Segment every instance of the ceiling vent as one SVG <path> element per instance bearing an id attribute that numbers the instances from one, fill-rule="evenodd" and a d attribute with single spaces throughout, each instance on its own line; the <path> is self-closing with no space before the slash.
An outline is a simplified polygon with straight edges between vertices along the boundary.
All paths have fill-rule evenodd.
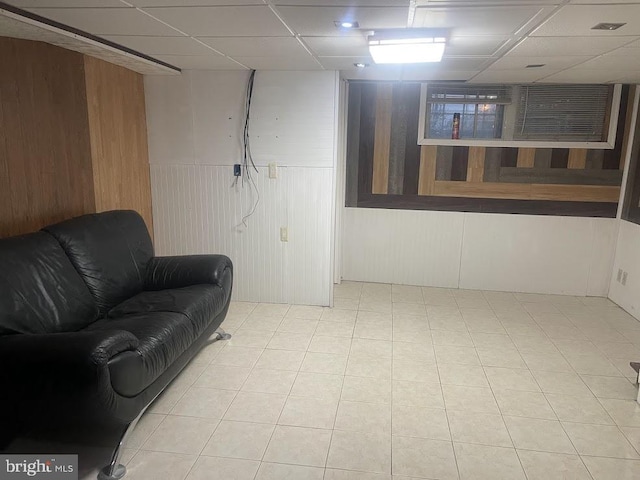
<path id="1" fill-rule="evenodd" d="M 601 30 L 612 31 L 616 30 L 625 25 L 627 24 L 625 23 L 600 23 L 590 28 L 593 30 Z"/>

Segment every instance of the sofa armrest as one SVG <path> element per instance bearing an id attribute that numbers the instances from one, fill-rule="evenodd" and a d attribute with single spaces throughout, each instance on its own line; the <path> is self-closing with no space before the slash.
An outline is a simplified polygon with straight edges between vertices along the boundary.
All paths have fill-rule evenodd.
<path id="1" fill-rule="evenodd" d="M 146 290 L 159 290 L 177 288 L 201 284 L 211 284 L 224 288 L 230 285 L 229 278 L 232 272 L 232 261 L 224 255 L 189 255 L 185 256 L 178 256 L 156 257 L 152 259 L 147 269 Z"/>

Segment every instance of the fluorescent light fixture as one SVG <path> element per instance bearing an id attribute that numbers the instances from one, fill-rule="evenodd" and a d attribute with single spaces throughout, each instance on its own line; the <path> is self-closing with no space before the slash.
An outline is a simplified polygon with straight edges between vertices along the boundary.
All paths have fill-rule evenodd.
<path id="1" fill-rule="evenodd" d="M 338 21 L 337 20 L 333 22 L 335 26 L 341 29 L 355 29 L 359 28 L 359 24 L 358 22 L 354 20 L 350 20 Z"/>
<path id="2" fill-rule="evenodd" d="M 365 63 L 357 62 L 359 63 L 354 63 L 354 65 L 356 68 L 363 69 L 369 66 L 369 64 Z"/>
<path id="3" fill-rule="evenodd" d="M 382 64 L 424 63 L 441 61 L 446 45 L 446 36 L 441 30 L 425 29 L 395 29 L 376 32 L 368 38 L 369 51 L 375 63 Z"/>

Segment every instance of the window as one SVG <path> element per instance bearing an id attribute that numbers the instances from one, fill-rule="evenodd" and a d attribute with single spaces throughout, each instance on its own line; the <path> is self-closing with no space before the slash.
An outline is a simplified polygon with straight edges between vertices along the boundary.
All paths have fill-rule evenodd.
<path id="1" fill-rule="evenodd" d="M 620 85 L 564 85 L 548 84 L 520 85 L 473 85 L 450 83 L 422 84 L 419 144 L 492 145 L 498 146 L 564 148 L 592 148 L 609 149 L 614 147 L 621 89 Z M 460 114 L 459 138 L 454 140 L 452 136 L 454 114 Z"/>

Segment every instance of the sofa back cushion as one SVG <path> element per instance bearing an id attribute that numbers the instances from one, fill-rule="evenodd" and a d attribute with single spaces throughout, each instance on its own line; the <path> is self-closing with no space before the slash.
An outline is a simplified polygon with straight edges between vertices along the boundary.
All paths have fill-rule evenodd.
<path id="1" fill-rule="evenodd" d="M 137 294 L 143 290 L 147 266 L 153 255 L 153 245 L 143 219 L 137 212 L 122 210 L 86 215 L 43 228 L 56 238 L 87 285 L 100 311 L 100 316 L 104 316 L 112 307 Z"/>
<path id="2" fill-rule="evenodd" d="M 22 333 L 51 333 L 75 331 L 86 327 L 97 319 L 98 310 L 87 287 L 56 240 L 47 233 L 39 232 L 0 240 L 0 335 Z"/>

